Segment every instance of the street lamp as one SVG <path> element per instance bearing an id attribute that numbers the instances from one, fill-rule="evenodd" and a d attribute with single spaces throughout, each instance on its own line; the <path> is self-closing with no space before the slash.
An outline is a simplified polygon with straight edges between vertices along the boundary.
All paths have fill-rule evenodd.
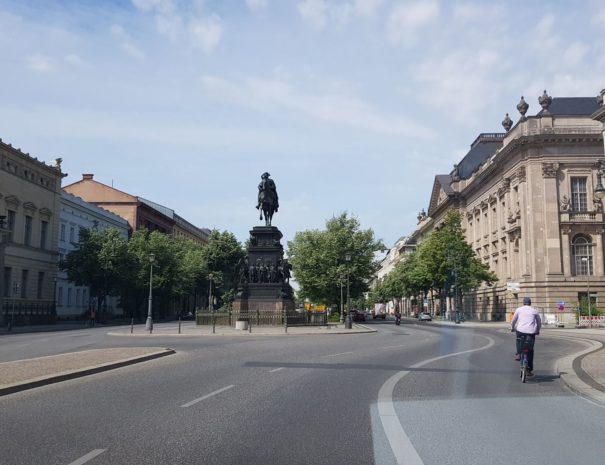
<path id="1" fill-rule="evenodd" d="M 590 273 L 590 262 L 589 257 L 582 257 L 580 260 L 586 264 L 587 289 L 588 306 L 589 326 L 590 329 L 592 327 L 591 310 L 591 306 L 590 285 L 590 279 L 589 281 Z"/>
<path id="2" fill-rule="evenodd" d="M 146 323 L 146 329 L 151 333 L 153 329 L 152 310 L 152 290 L 153 268 L 153 264 L 156 256 L 152 253 L 149 254 L 150 272 L 149 286 L 148 309 L 148 313 Z"/>
<path id="3" fill-rule="evenodd" d="M 0 273 L 1 277 L 0 282 L 0 315 L 4 315 L 3 304 L 3 299 L 6 292 L 7 296 L 9 291 L 4 289 L 5 278 L 4 275 L 4 253 L 5 247 L 9 244 L 7 239 L 10 231 L 5 225 L 6 215 L 0 215 Z"/>
<path id="4" fill-rule="evenodd" d="M 339 282 L 340 286 L 340 324 L 344 324 L 344 303 L 343 290 L 345 277 L 341 274 Z"/>
<path id="5" fill-rule="evenodd" d="M 212 324 L 212 329 L 213 335 L 215 332 L 215 320 L 214 309 L 212 293 L 212 282 L 214 278 L 214 274 L 215 273 L 211 272 L 208 274 L 209 284 L 209 311 L 211 312 Z"/>
<path id="6" fill-rule="evenodd" d="M 7 327 L 8 332 L 11 332 L 12 330 L 14 320 L 15 306 L 16 297 L 18 294 L 20 290 L 20 285 L 18 282 L 14 282 L 13 285 L 13 295 L 12 306 L 11 315 L 8 324 L 8 329 Z"/>
<path id="7" fill-rule="evenodd" d="M 600 200 L 605 198 L 605 189 L 602 183 L 602 176 L 605 170 L 605 160 L 599 159 L 595 165 L 597 169 L 597 185 L 593 191 L 594 197 Z"/>
<path id="8" fill-rule="evenodd" d="M 347 264 L 347 323 L 346 325 L 350 330 L 352 327 L 351 311 L 350 304 L 350 267 L 351 255 L 350 253 L 346 253 L 345 258 L 345 260 Z"/>

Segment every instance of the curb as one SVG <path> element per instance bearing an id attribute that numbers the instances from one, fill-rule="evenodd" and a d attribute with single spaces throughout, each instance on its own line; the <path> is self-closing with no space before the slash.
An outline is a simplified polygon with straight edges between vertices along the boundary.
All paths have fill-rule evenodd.
<path id="1" fill-rule="evenodd" d="M 70 370 L 55 374 L 37 378 L 19 383 L 10 384 L 0 388 L 0 397 L 9 394 L 64 381 L 110 370 L 158 358 L 176 353 L 173 349 L 163 349 L 163 350 L 140 356 L 131 357 L 129 358 L 101 364 L 90 367 L 77 370 Z"/>
<path id="2" fill-rule="evenodd" d="M 556 371 L 560 378 L 571 391 L 583 397 L 599 404 L 605 407 L 605 393 L 582 380 L 578 374 L 578 370 L 590 377 L 581 367 L 577 362 L 587 355 L 603 348 L 603 342 L 571 336 L 562 336 L 548 335 L 547 337 L 566 339 L 581 343 L 587 348 L 557 360 Z"/>

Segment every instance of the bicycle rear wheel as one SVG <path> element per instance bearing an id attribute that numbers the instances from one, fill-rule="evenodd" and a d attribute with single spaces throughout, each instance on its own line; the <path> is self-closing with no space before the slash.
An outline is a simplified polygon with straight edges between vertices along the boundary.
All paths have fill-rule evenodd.
<path id="1" fill-rule="evenodd" d="M 521 379 L 522 383 L 526 383 L 528 368 L 528 361 L 526 353 L 522 353 L 521 372 Z"/>

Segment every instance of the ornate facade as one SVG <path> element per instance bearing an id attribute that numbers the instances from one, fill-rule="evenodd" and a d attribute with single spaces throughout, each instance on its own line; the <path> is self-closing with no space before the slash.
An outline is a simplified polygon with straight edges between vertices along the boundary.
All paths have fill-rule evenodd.
<path id="1" fill-rule="evenodd" d="M 599 305 L 605 298 L 605 265 L 604 244 L 605 222 L 602 202 L 594 193 L 599 185 L 602 167 L 598 161 L 604 158 L 603 140 L 605 113 L 602 101 L 594 98 L 551 98 L 545 91 L 538 101 L 542 108 L 535 116 L 526 116 L 528 105 L 523 97 L 517 107 L 521 116 L 515 125 L 507 114 L 502 124 L 508 132 L 481 134 L 473 143 L 469 152 L 450 174 L 436 176 L 427 216 L 420 219 L 415 235 L 419 240 L 439 225 L 448 209 L 458 209 L 463 215 L 463 225 L 467 238 L 478 256 L 500 278 L 493 287 L 480 287 L 465 297 L 464 310 L 468 317 L 486 320 L 503 319 L 517 304 L 520 297 L 528 295 L 544 313 L 569 312 L 568 318 L 572 318 L 580 300 L 585 299 L 589 288 L 592 301 Z"/>
<path id="2" fill-rule="evenodd" d="M 0 215 L 4 227 L 0 237 L 0 324 L 22 324 L 54 322 L 55 314 L 54 300 L 58 253 L 58 232 L 62 174 L 61 169 L 61 159 L 56 159 L 52 165 L 48 165 L 0 140 Z"/>

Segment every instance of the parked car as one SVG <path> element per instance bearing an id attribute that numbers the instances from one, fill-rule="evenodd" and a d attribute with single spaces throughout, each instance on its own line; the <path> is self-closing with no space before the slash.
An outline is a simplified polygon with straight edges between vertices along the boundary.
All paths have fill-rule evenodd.
<path id="1" fill-rule="evenodd" d="M 384 320 L 386 319 L 386 306 L 383 302 L 379 304 L 375 304 L 375 306 L 372 313 L 373 319 L 377 319 L 380 318 Z"/>
<path id="2" fill-rule="evenodd" d="M 355 310 L 351 310 L 351 315 L 353 323 L 354 322 L 364 322 L 366 321 L 365 314 L 363 311 Z"/>
<path id="3" fill-rule="evenodd" d="M 419 314 L 418 319 L 420 321 L 432 321 L 432 318 L 430 314 L 426 312 L 423 312 Z"/>

